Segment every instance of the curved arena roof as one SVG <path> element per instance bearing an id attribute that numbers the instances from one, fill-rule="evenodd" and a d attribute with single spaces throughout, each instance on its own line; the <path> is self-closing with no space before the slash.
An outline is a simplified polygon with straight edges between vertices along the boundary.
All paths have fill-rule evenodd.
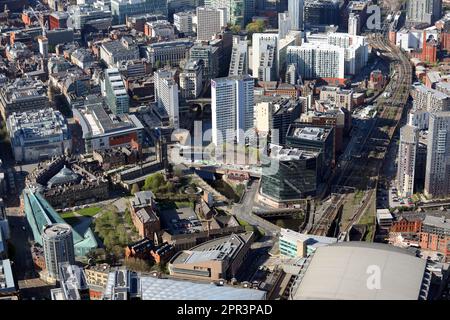
<path id="1" fill-rule="evenodd" d="M 316 299 L 357 300 L 410 300 L 427 299 L 429 281 L 431 277 L 426 270 L 427 261 L 416 257 L 406 250 L 383 244 L 359 242 L 344 242 L 318 248 L 297 278 L 293 288 L 291 298 L 295 300 Z M 379 273 L 379 283 L 376 277 Z"/>

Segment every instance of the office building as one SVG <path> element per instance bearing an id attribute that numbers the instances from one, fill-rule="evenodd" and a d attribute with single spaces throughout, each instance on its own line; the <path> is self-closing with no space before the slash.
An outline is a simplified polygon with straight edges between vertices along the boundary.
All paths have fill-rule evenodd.
<path id="1" fill-rule="evenodd" d="M 333 45 L 314 43 L 305 43 L 300 46 L 291 46 L 287 48 L 287 64 L 294 64 L 299 75 L 304 79 L 323 79 L 329 83 L 338 84 L 342 83 L 345 79 L 345 49 Z"/>
<path id="2" fill-rule="evenodd" d="M 416 155 L 418 144 L 418 128 L 408 125 L 404 125 L 400 131 L 400 140 L 398 154 L 397 184 L 399 197 L 411 197 L 414 193 L 415 170 L 416 166 Z"/>
<path id="3" fill-rule="evenodd" d="M 67 224 L 62 224 L 58 223 L 56 224 L 52 224 L 44 228 L 42 234 L 42 238 L 45 258 L 46 268 L 49 277 L 53 279 L 59 280 L 60 278 L 59 268 L 61 263 L 75 264 L 75 260 L 74 245 L 73 241 L 72 228 Z"/>
<path id="4" fill-rule="evenodd" d="M 104 42 L 100 46 L 100 59 L 104 61 L 109 67 L 117 67 L 117 64 L 123 62 L 123 61 L 136 60 L 140 58 L 139 50 L 137 46 L 129 36 L 125 36 L 120 39 Z"/>
<path id="5" fill-rule="evenodd" d="M 288 9 L 289 17 L 291 21 L 291 28 L 292 30 L 296 30 L 298 31 L 303 30 L 304 0 L 288 0 Z"/>
<path id="6" fill-rule="evenodd" d="M 340 18 L 339 9 L 340 0 L 304 0 L 304 14 L 303 18 L 304 24 L 304 28 L 307 29 L 318 28 L 326 26 L 333 25 L 337 26 L 339 23 L 339 16 Z"/>
<path id="7" fill-rule="evenodd" d="M 330 245 L 330 244 L 337 243 L 337 238 L 320 236 L 305 234 L 282 228 L 280 233 L 279 242 L 279 250 L 281 255 L 285 257 L 292 258 L 304 258 L 310 255 L 315 252 L 317 248 Z"/>
<path id="8" fill-rule="evenodd" d="M 219 33 L 224 26 L 221 21 L 221 14 L 223 17 L 223 11 L 227 12 L 226 9 L 220 10 L 215 8 L 207 7 L 197 7 L 196 13 L 197 15 L 197 40 L 202 41 L 208 41 L 212 39 L 215 35 Z"/>
<path id="9" fill-rule="evenodd" d="M 77 265 L 73 265 L 68 262 L 59 263 L 59 280 L 60 288 L 51 289 L 51 296 L 52 300 L 89 300 L 89 289 L 88 285 L 86 281 L 86 276 L 83 269 Z"/>
<path id="10" fill-rule="evenodd" d="M 261 64 L 261 61 L 264 61 L 265 57 L 269 58 L 271 52 L 277 54 L 278 34 L 253 33 L 252 38 L 252 74 L 254 78 L 259 78 L 259 68 Z M 278 71 L 276 57 L 275 59 L 273 68 L 276 75 Z"/>
<path id="11" fill-rule="evenodd" d="M 248 45 L 248 41 L 241 39 L 238 35 L 233 38 L 233 45 L 231 55 L 231 59 L 229 71 L 229 76 L 235 76 L 244 75 L 248 74 L 249 62 Z"/>
<path id="12" fill-rule="evenodd" d="M 128 146 L 134 149 L 140 150 L 143 139 L 143 133 L 144 127 L 135 115 L 123 114 L 116 115 L 108 113 L 102 103 L 98 103 L 87 105 L 79 108 L 73 109 L 74 118 L 77 123 L 79 123 L 82 129 L 86 152 L 91 152 L 94 150 L 100 150 L 109 149 L 113 147 Z"/>
<path id="13" fill-rule="evenodd" d="M 255 96 L 255 103 L 254 114 L 255 122 L 254 126 L 260 136 L 267 136 L 270 132 L 271 140 L 274 144 L 284 145 L 286 141 L 286 135 L 289 127 L 294 121 L 298 120 L 304 106 L 301 99 L 295 99 L 277 96 Z"/>
<path id="14" fill-rule="evenodd" d="M 167 16 L 168 12 L 168 5 L 167 0 L 111 0 L 111 11 L 113 19 L 113 24 L 119 25 L 126 23 L 126 18 L 134 15 L 138 15 L 147 13 L 156 14 L 161 14 Z"/>
<path id="15" fill-rule="evenodd" d="M 129 96 L 125 87 L 125 84 L 123 79 L 117 68 L 110 68 L 105 70 L 105 80 L 104 91 L 103 93 L 106 97 L 106 101 L 109 108 L 116 115 L 130 112 L 129 111 L 129 106 L 130 102 L 129 100 Z"/>
<path id="16" fill-rule="evenodd" d="M 189 53 L 190 59 L 197 60 L 203 60 L 204 63 L 203 74 L 202 76 L 204 84 L 208 84 L 211 79 L 217 78 L 219 74 L 221 61 L 220 60 L 220 48 L 216 46 L 209 44 L 197 43 L 191 47 Z"/>
<path id="17" fill-rule="evenodd" d="M 150 21 L 145 23 L 144 30 L 144 34 L 149 37 L 152 38 L 171 40 L 175 39 L 175 32 L 174 27 L 169 21 L 165 20 L 158 20 L 156 21 Z"/>
<path id="18" fill-rule="evenodd" d="M 442 17 L 442 0 L 409 0 L 406 4 L 406 21 L 407 25 L 412 26 L 428 26 L 434 23 Z"/>
<path id="19" fill-rule="evenodd" d="M 226 9 L 225 21 L 225 25 L 229 23 L 243 26 L 245 18 L 246 12 L 250 7 L 250 1 L 236 0 L 231 1 L 227 0 L 205 0 L 205 6 L 207 6 L 218 9 L 218 8 L 222 8 Z"/>
<path id="20" fill-rule="evenodd" d="M 7 119 L 10 114 L 17 111 L 17 113 L 35 110 L 45 109 L 49 107 L 49 100 L 47 94 L 47 89 L 42 81 L 26 78 L 16 79 L 13 83 L 2 85 L 0 89 L 0 109 L 3 119 Z"/>
<path id="21" fill-rule="evenodd" d="M 212 118 L 212 141 L 217 147 L 225 143 L 244 143 L 245 138 L 244 133 L 253 128 L 254 86 L 254 80 L 247 75 L 242 76 L 236 76 L 224 78 L 217 78 L 211 81 Z"/>
<path id="22" fill-rule="evenodd" d="M 191 12 L 178 12 L 173 15 L 174 23 L 174 25 L 178 32 L 181 33 L 185 35 L 192 35 L 194 32 L 194 23 L 196 15 L 195 13 Z"/>
<path id="23" fill-rule="evenodd" d="M 68 17 L 67 20 L 67 27 L 76 30 L 85 30 L 91 23 L 95 24 L 101 21 L 106 23 L 106 25 L 111 25 L 111 21 L 112 17 L 110 10 L 104 10 L 101 8 L 97 8 L 93 6 L 89 5 L 74 5 L 68 7 L 67 10 Z"/>
<path id="24" fill-rule="evenodd" d="M 315 106 L 317 111 L 309 111 L 301 114 L 300 118 L 300 122 L 320 126 L 329 126 L 333 127 L 334 131 L 334 136 L 335 156 L 336 156 L 343 151 L 344 132 L 349 130 L 350 126 L 348 123 L 348 119 L 351 115 L 342 108 L 326 108 L 322 109 L 319 107 L 327 106 L 327 104 L 320 104 Z"/>
<path id="25" fill-rule="evenodd" d="M 8 117 L 7 126 L 13 152 L 14 158 L 17 162 L 26 162 L 39 161 L 63 154 L 72 150 L 72 138 L 66 120 L 61 113 L 50 108 L 46 108 L 38 111 L 31 111 L 19 113 L 13 113 Z"/>
<path id="26" fill-rule="evenodd" d="M 325 86 L 320 89 L 320 101 L 331 103 L 337 108 L 342 108 L 346 109 L 350 112 L 352 112 L 353 106 L 353 96 L 354 92 L 350 89 L 344 89 L 340 87 Z"/>
<path id="27" fill-rule="evenodd" d="M 181 251 L 175 254 L 169 262 L 168 266 L 170 274 L 175 277 L 186 279 L 215 281 L 223 279 L 227 280 L 237 277 L 241 267 L 248 255 L 250 247 L 254 240 L 254 232 L 246 232 L 248 233 L 233 234 L 223 237 L 207 241 L 188 250 Z"/>
<path id="28" fill-rule="evenodd" d="M 303 149 L 279 146 L 281 145 L 269 144 L 267 152 L 267 156 L 263 156 L 262 163 L 262 167 L 261 186 L 259 194 L 259 200 L 273 207 L 282 207 L 287 204 L 315 196 L 320 180 L 320 161 L 319 157 L 320 153 L 316 151 L 310 151 Z"/>
<path id="29" fill-rule="evenodd" d="M 184 67 L 183 71 L 181 72 L 179 77 L 180 89 L 181 97 L 185 99 L 195 99 L 199 97 L 202 91 L 203 87 L 203 71 L 204 65 L 203 60 L 188 60 Z"/>
<path id="30" fill-rule="evenodd" d="M 161 67 L 167 65 L 174 66 L 178 66 L 181 61 L 186 59 L 189 55 L 189 49 L 193 46 L 193 42 L 191 40 L 183 39 L 178 39 L 176 40 L 153 43 L 147 46 L 145 50 L 144 57 L 147 58 L 152 65 Z"/>
<path id="31" fill-rule="evenodd" d="M 429 128 L 427 150 L 425 184 L 424 193 L 429 198 L 437 198 L 448 197 L 450 194 L 450 111 L 445 112 L 432 112 L 429 116 Z"/>
<path id="32" fill-rule="evenodd" d="M 295 123 L 289 127 L 286 137 L 286 142 L 287 146 L 315 152 L 319 152 L 319 170 L 322 181 L 324 180 L 333 167 L 335 159 L 335 153 L 334 138 L 335 132 L 333 126 Z"/>
<path id="33" fill-rule="evenodd" d="M 176 129 L 178 129 L 180 124 L 179 111 L 179 102 L 178 95 L 179 91 L 178 86 L 174 78 L 175 74 L 175 70 L 160 69 L 160 70 L 155 71 L 154 75 L 155 93 L 155 100 L 157 103 L 158 107 L 164 109 L 169 116 L 171 125 Z"/>

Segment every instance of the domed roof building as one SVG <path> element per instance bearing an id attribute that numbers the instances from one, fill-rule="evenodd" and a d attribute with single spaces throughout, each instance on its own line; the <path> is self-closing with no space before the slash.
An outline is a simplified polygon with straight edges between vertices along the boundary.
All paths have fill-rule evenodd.
<path id="1" fill-rule="evenodd" d="M 81 176 L 74 172 L 65 165 L 64 166 L 56 175 L 54 175 L 48 182 L 48 187 L 51 188 L 56 186 L 63 185 L 70 183 L 79 183 L 81 179 Z"/>

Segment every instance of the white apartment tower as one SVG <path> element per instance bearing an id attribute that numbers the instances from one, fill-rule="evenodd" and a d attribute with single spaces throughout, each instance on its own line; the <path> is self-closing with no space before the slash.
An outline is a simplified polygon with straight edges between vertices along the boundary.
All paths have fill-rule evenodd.
<path id="1" fill-rule="evenodd" d="M 226 143 L 232 143 L 235 141 L 238 143 L 244 143 L 245 137 L 243 133 L 252 128 L 254 123 L 254 116 L 253 112 L 254 106 L 254 79 L 247 75 L 236 76 L 221 78 L 211 80 L 212 114 L 212 141 L 217 147 Z"/>
<path id="2" fill-rule="evenodd" d="M 232 49 L 230 67 L 229 72 L 229 76 L 235 76 L 248 74 L 248 63 L 249 65 L 248 58 L 248 40 L 243 40 L 238 36 L 233 36 L 233 45 Z"/>
<path id="3" fill-rule="evenodd" d="M 416 164 L 416 155 L 418 143 L 418 129 L 415 127 L 410 125 L 406 125 L 401 128 L 400 133 L 400 139 L 398 155 L 397 182 L 398 193 L 400 197 L 408 197 L 413 195 L 414 191 L 415 166 Z"/>
<path id="4" fill-rule="evenodd" d="M 306 43 L 300 46 L 289 46 L 287 49 L 287 64 L 293 64 L 296 66 L 297 72 L 303 79 L 313 79 L 317 78 L 328 79 L 345 79 L 345 49 L 337 46 L 327 44 L 315 43 Z"/>
<path id="5" fill-rule="evenodd" d="M 165 109 L 170 119 L 172 125 L 175 129 L 179 129 L 179 104 L 178 93 L 179 91 L 178 86 L 174 78 L 175 70 L 170 70 L 162 69 L 154 72 L 155 96 L 155 100 L 160 108 Z"/>
<path id="6" fill-rule="evenodd" d="M 427 154 L 424 192 L 427 197 L 432 198 L 450 197 L 450 111 L 445 112 L 432 112 L 429 116 L 429 131 L 427 145 Z"/>
<path id="7" fill-rule="evenodd" d="M 252 66 L 252 75 L 254 78 L 258 78 L 259 68 L 262 57 L 274 48 L 275 52 L 277 52 L 278 44 L 278 34 L 268 33 L 254 33 L 252 37 L 252 63 L 251 68 Z M 278 68 L 275 62 L 275 73 L 278 73 Z"/>

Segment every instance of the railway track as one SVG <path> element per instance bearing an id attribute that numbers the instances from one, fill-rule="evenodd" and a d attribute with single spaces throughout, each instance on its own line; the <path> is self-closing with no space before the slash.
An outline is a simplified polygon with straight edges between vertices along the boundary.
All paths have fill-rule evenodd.
<path id="1" fill-rule="evenodd" d="M 357 151 L 361 156 L 347 164 L 343 172 L 334 186 L 335 189 L 346 188 L 365 190 L 363 202 L 352 217 L 343 228 L 342 233 L 347 233 L 354 224 L 358 223 L 371 204 L 376 192 L 377 184 L 388 147 L 403 115 L 403 110 L 407 103 L 409 95 L 409 88 L 412 82 L 412 72 L 409 60 L 401 50 L 387 42 L 380 34 L 371 35 L 369 40 L 372 48 L 379 53 L 380 58 L 388 60 L 392 66 L 393 74 L 386 90 L 391 92 L 391 96 L 388 100 L 380 97 L 376 100 L 377 106 L 381 111 L 374 124 L 359 144 Z M 326 235 L 331 224 L 336 219 L 338 206 L 334 205 L 327 209 L 317 223 L 311 229 L 311 234 Z M 349 195 L 340 195 L 339 204 L 349 199 Z"/>

